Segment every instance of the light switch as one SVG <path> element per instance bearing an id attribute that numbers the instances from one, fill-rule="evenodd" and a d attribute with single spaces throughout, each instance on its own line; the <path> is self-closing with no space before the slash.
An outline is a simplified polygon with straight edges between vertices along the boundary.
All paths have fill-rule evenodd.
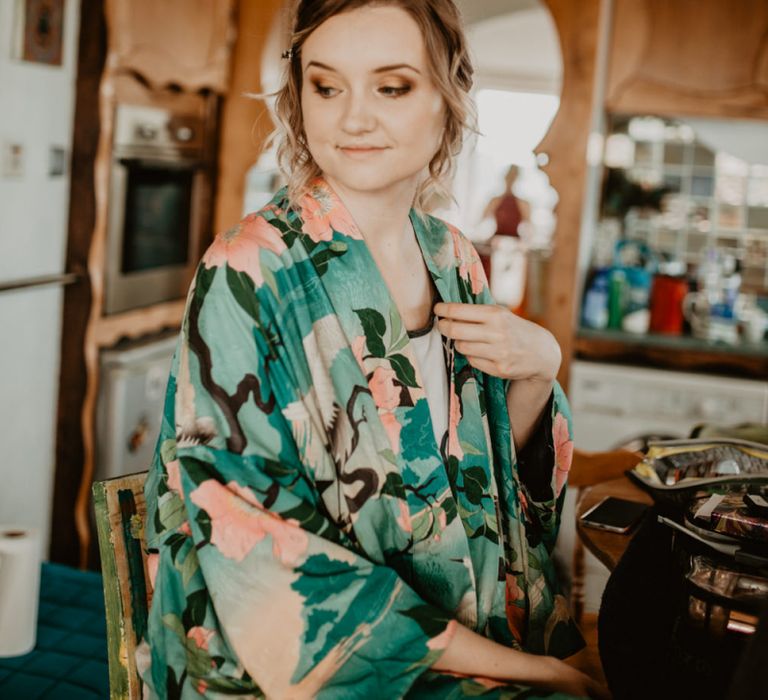
<path id="1" fill-rule="evenodd" d="M 2 152 L 0 155 L 0 170 L 3 178 L 10 179 L 19 179 L 23 178 L 24 172 L 24 148 L 22 144 L 18 143 L 4 142 L 2 145 Z"/>
<path id="2" fill-rule="evenodd" d="M 55 146 L 51 145 L 49 149 L 49 177 L 60 177 L 64 175 L 66 170 L 66 162 L 65 160 L 66 152 L 64 148 L 60 146 Z"/>

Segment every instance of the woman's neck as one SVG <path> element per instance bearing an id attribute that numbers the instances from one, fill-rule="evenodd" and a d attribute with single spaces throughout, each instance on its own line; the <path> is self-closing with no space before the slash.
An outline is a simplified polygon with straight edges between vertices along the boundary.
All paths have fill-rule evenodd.
<path id="1" fill-rule="evenodd" d="M 372 192 L 362 192 L 345 188 L 331 177 L 325 176 L 327 181 L 351 215 L 361 232 L 369 248 L 376 251 L 384 258 L 393 259 L 411 248 L 413 232 L 409 217 L 416 189 L 415 183 L 401 183 L 387 190 Z"/>

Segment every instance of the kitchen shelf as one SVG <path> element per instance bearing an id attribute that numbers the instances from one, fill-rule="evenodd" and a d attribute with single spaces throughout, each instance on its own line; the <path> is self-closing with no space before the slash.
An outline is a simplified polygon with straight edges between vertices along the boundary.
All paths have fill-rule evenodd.
<path id="1" fill-rule="evenodd" d="M 580 328 L 576 334 L 574 353 L 580 359 L 718 374 L 754 378 L 764 380 L 768 377 L 768 342 L 731 344 L 708 341 L 688 336 L 672 336 L 657 334 L 638 335 L 616 330 L 595 330 Z"/>

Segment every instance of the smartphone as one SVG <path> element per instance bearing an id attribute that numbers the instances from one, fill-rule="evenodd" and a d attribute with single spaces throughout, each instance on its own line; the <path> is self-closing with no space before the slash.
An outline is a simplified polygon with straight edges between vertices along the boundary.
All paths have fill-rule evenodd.
<path id="1" fill-rule="evenodd" d="M 582 515 L 580 521 L 585 526 L 617 533 L 627 534 L 635 527 L 649 508 L 647 504 L 609 496 L 605 498 Z"/>

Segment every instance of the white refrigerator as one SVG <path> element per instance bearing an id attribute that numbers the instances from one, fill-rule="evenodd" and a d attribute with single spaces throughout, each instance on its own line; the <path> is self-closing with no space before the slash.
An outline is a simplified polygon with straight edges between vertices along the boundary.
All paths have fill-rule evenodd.
<path id="1" fill-rule="evenodd" d="M 0 523 L 38 529 L 43 539 L 43 557 L 47 557 L 51 514 L 59 375 L 63 287 L 56 280 L 64 276 L 69 206 L 69 158 L 72 142 L 80 4 L 75 0 L 64 0 L 62 62 L 60 66 L 16 60 L 14 46 L 18 39 L 17 11 L 24 3 L 0 2 L 0 445 Z"/>

